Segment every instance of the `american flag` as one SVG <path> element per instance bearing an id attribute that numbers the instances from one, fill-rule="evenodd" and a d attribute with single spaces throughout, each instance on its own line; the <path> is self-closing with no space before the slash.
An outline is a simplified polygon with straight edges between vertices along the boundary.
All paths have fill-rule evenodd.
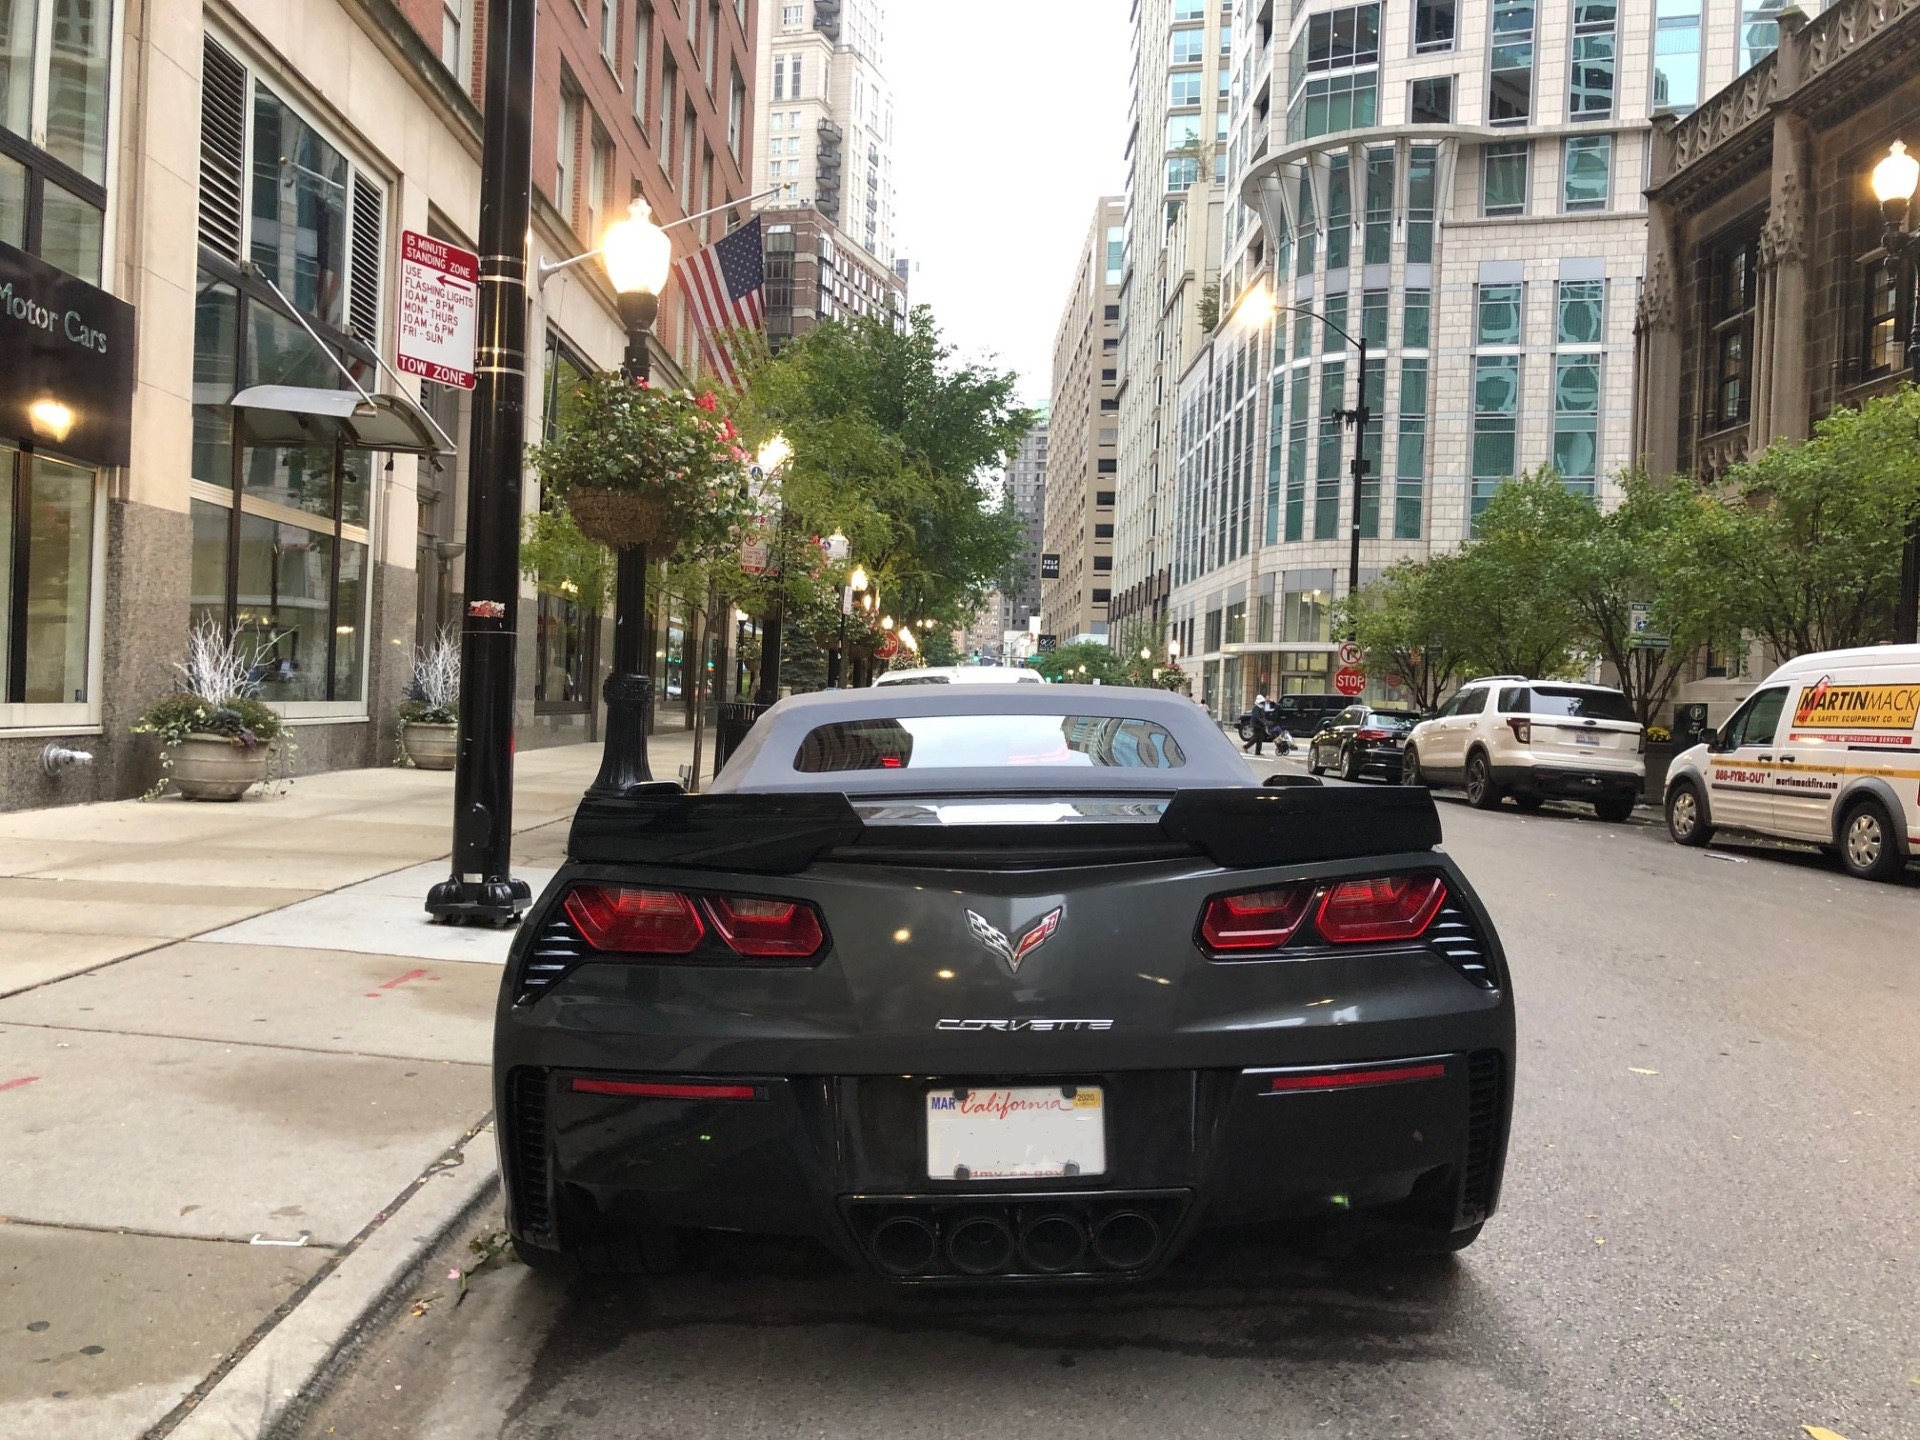
<path id="1" fill-rule="evenodd" d="M 757 216 L 716 242 L 677 264 L 676 269 L 691 303 L 702 346 L 723 383 L 730 388 L 739 388 L 738 369 L 725 332 L 735 329 L 759 329 L 765 317 L 765 281 L 760 220 Z"/>

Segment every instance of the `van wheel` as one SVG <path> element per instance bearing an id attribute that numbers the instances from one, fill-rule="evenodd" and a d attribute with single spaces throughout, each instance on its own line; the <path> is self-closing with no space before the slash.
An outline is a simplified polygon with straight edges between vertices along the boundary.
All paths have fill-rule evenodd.
<path id="1" fill-rule="evenodd" d="M 1465 774 L 1465 787 L 1468 803 L 1476 809 L 1492 809 L 1498 806 L 1502 797 L 1493 780 L 1488 761 L 1484 753 L 1476 752 L 1468 758 Z"/>
<path id="2" fill-rule="evenodd" d="M 1903 860 L 1886 811 L 1878 800 L 1863 799 L 1849 809 L 1842 821 L 1840 833 L 1840 856 L 1842 864 L 1849 874 L 1868 880 L 1888 880 L 1903 868 Z"/>
<path id="3" fill-rule="evenodd" d="M 1693 782 L 1683 780 L 1670 787 L 1666 803 L 1666 816 L 1670 837 L 1681 846 L 1702 847 L 1710 843 L 1716 828 L 1707 821 L 1705 808 L 1699 789 Z"/>

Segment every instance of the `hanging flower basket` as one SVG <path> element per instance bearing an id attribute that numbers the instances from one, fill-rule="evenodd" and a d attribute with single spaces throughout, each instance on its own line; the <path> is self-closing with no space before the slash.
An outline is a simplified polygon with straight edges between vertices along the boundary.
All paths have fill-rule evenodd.
<path id="1" fill-rule="evenodd" d="M 582 535 L 615 550 L 641 545 L 660 546 L 677 540 L 680 536 L 664 494 L 634 494 L 599 488 L 579 487 L 568 490 L 565 503 Z"/>

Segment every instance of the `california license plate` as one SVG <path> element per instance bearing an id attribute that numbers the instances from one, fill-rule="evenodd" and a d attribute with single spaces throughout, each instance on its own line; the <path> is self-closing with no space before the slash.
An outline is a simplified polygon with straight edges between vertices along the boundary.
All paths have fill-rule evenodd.
<path id="1" fill-rule="evenodd" d="M 1105 1114 L 1101 1087 L 1084 1085 L 978 1088 L 960 1086 L 929 1091 L 926 1096 L 927 1174 L 931 1179 L 970 1180 L 1096 1176 L 1105 1172 Z"/>

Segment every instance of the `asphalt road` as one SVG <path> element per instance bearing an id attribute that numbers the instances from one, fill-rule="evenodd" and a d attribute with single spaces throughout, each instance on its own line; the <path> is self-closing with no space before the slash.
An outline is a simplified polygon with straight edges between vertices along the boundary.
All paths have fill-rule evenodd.
<path id="1" fill-rule="evenodd" d="M 1920 1438 L 1920 875 L 1883 887 L 1848 880 L 1811 853 L 1736 844 L 1682 851 L 1651 821 L 1608 826 L 1573 808 L 1480 813 L 1442 796 L 1446 843 L 1479 887 L 1505 937 L 1515 974 L 1521 1042 L 1515 1124 L 1502 1209 L 1474 1248 L 1450 1261 L 1334 1265 L 1277 1254 L 1195 1251 L 1163 1280 L 1131 1292 L 926 1295 L 882 1288 L 805 1251 L 770 1245 L 725 1247 L 702 1273 L 644 1286 L 552 1283 L 507 1260 L 481 1267 L 462 1302 L 444 1270 L 355 1356 L 303 1434 L 432 1437 L 760 1437 L 1271 1437 L 1801 1440 L 1812 1425 L 1849 1440 Z"/>

